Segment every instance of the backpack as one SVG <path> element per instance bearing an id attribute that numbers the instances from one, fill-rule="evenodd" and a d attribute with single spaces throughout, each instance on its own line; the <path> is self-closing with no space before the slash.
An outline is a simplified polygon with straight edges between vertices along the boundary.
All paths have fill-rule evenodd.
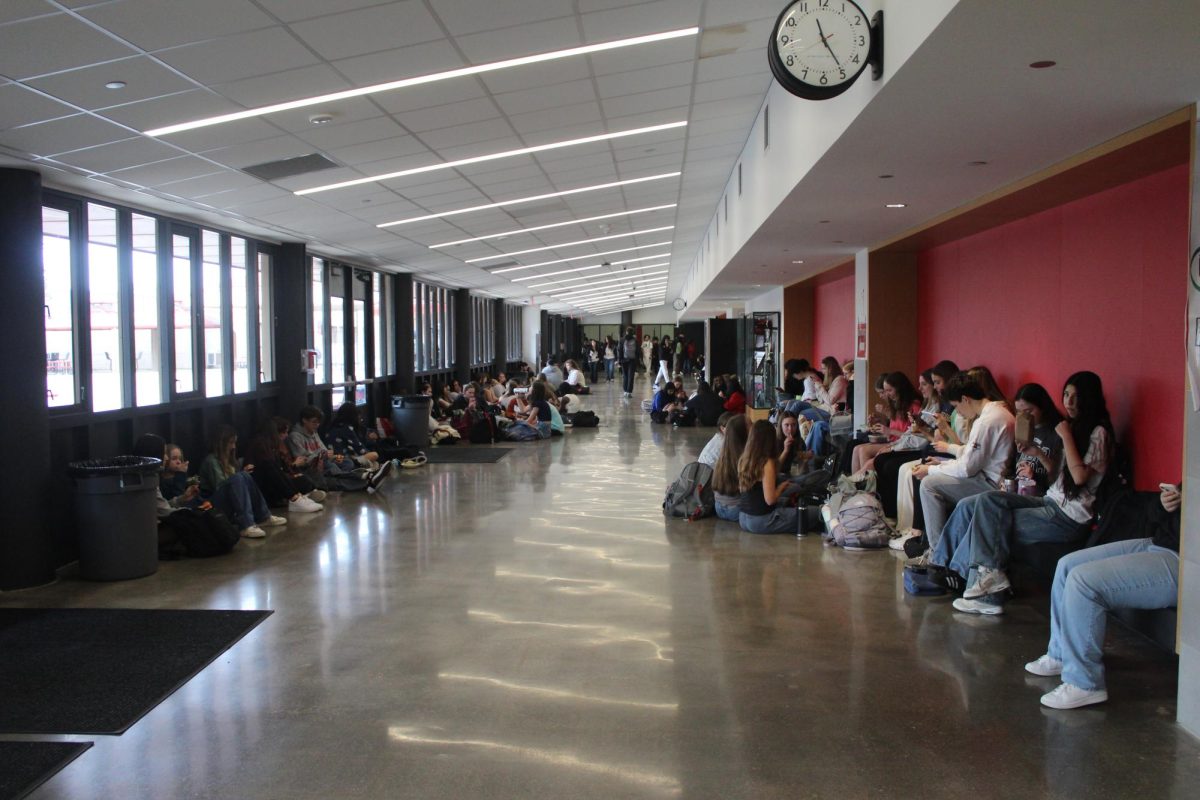
<path id="1" fill-rule="evenodd" d="M 875 492 L 876 478 L 874 472 L 869 472 L 863 481 L 857 483 L 846 477 L 839 478 L 836 491 L 822 508 L 822 516 L 826 523 L 826 539 L 837 545 L 850 550 L 887 549 L 892 530 L 885 520 L 881 503 Z"/>
<path id="2" fill-rule="evenodd" d="M 626 337 L 623 341 L 623 352 L 624 360 L 629 361 L 636 360 L 638 347 L 636 339 L 631 337 Z"/>
<path id="3" fill-rule="evenodd" d="M 712 485 L 712 468 L 700 462 L 692 462 L 683 468 L 679 477 L 668 488 L 663 504 L 663 513 L 669 516 L 686 518 L 690 521 L 713 515 L 715 508 L 715 501 Z"/>
<path id="4" fill-rule="evenodd" d="M 175 560 L 184 556 L 196 558 L 213 557 L 229 553 L 240 539 L 239 531 L 225 516 L 214 510 L 202 511 L 191 508 L 180 508 L 169 515 L 159 523 L 159 558 L 163 560 Z"/>
<path id="5" fill-rule="evenodd" d="M 469 415 L 470 420 L 467 435 L 469 442 L 477 444 L 490 444 L 497 440 L 497 433 L 494 415 L 487 412 L 478 411 Z"/>
<path id="6" fill-rule="evenodd" d="M 584 410 L 575 413 L 571 419 L 572 427 L 581 428 L 591 428 L 598 427 L 599 423 L 599 419 L 594 412 L 588 410 Z"/>

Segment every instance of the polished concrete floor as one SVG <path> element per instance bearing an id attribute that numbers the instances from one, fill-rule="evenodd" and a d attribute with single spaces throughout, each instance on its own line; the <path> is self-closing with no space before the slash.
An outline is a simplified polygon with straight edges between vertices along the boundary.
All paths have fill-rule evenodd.
<path id="1" fill-rule="evenodd" d="M 117 584 L 92 584 L 65 577 L 50 588 L 0 595 L 2 605 L 273 609 L 274 615 L 120 737 L 94 737 L 96 745 L 33 795 L 37 798 L 982 798 L 1194 798 L 1200 796 L 1200 746 L 1175 724 L 1175 660 L 1128 634 L 1113 633 L 1109 704 L 1068 713 L 1043 710 L 1037 698 L 1055 683 L 1023 674 L 1021 665 L 1042 653 L 1048 624 L 1042 599 L 1016 601 L 1002 620 L 953 613 L 948 600 L 905 596 L 897 554 L 827 550 L 818 538 L 745 535 L 728 522 L 664 520 L 659 508 L 665 485 L 699 451 L 711 432 L 655 426 L 612 385 L 601 385 L 587 403 L 601 415 L 602 427 L 520 446 L 498 464 L 433 466 L 400 474 L 378 496 L 347 495 L 224 558 L 166 563 L 154 577 Z"/>

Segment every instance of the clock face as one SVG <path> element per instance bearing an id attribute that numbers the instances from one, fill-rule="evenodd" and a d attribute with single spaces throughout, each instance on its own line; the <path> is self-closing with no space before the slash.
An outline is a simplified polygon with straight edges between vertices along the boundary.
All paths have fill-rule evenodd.
<path id="1" fill-rule="evenodd" d="M 867 65 L 871 51 L 872 37 L 871 24 L 863 10 L 852 0 L 799 0 L 786 7 L 777 21 L 769 48 L 772 71 L 784 86 L 798 95 L 812 99 L 823 99 L 837 95 L 849 87 Z"/>

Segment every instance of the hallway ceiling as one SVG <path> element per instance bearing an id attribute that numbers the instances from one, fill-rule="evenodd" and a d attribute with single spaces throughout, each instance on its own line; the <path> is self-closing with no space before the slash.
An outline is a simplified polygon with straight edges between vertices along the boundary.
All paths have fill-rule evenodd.
<path id="1" fill-rule="evenodd" d="M 777 285 L 788 285 L 852 260 L 856 251 L 889 242 L 957 208 L 1200 100 L 1200 3 L 1148 0 L 1132 4 L 1124 0 L 962 0 L 909 60 L 891 78 L 835 144 L 771 214 L 689 308 L 687 317 L 703 317 L 741 303 Z M 1052 69 L 1032 69 L 1029 65 L 1042 59 L 1058 62 Z M 887 203 L 906 203 L 905 209 L 886 208 Z"/>
<path id="2" fill-rule="evenodd" d="M 640 272 L 664 272 L 677 290 L 771 80 L 762 49 L 780 0 L 400 0 L 4 0 L 0 13 L 0 164 L 38 168 L 48 185 L 191 219 L 270 240 L 307 240 L 314 254 L 416 274 L 419 278 L 577 314 L 579 296 L 556 302 L 528 286 L 571 279 L 575 272 L 537 279 L 543 273 L 649 256 L 626 266 L 664 265 Z M 695 26 L 701 34 L 345 99 L 155 138 L 144 131 L 189 120 L 479 64 Z M 293 193 L 306 188 L 521 148 L 687 120 L 685 127 L 402 177 L 304 196 Z M 679 172 L 683 175 L 386 228 L 380 223 L 590 186 Z M 249 166 L 314 154 L 334 162 L 324 171 L 267 180 L 243 172 Z M 621 266 L 582 271 L 587 281 L 543 287 L 546 292 L 608 280 Z M 431 250 L 431 245 L 507 232 L 509 237 Z M 489 269 L 558 260 L 569 262 L 498 275 Z M 519 229 L 569 223 L 526 234 Z M 543 249 L 508 259 L 503 253 Z M 604 236 L 604 242 L 567 244 Z"/>

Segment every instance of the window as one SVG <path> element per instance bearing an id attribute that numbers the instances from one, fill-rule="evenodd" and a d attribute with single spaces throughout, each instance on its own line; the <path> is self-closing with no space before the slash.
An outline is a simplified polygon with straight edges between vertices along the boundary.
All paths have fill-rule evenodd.
<path id="1" fill-rule="evenodd" d="M 370 292 L 372 277 L 370 272 L 359 270 L 354 270 L 352 283 L 353 301 L 353 323 L 352 327 L 354 360 L 353 367 L 353 376 L 356 381 L 365 379 L 368 375 L 368 369 L 366 341 L 370 331 L 367 319 L 367 298 Z"/>
<path id="2" fill-rule="evenodd" d="M 158 224 L 156 219 L 134 213 L 132 217 L 132 249 L 135 397 L 138 407 L 162 403 L 162 351 L 164 343 L 160 326 L 158 247 Z"/>
<path id="3" fill-rule="evenodd" d="M 231 292 L 233 373 L 233 389 L 235 393 L 244 393 L 250 391 L 251 385 L 250 376 L 251 372 L 250 355 L 251 344 L 250 327 L 251 323 L 249 298 L 250 274 L 247 268 L 247 241 L 237 237 L 231 237 Z"/>
<path id="4" fill-rule="evenodd" d="M 523 307 L 509 304 L 505 304 L 506 324 L 506 357 L 509 362 L 521 360 L 521 346 L 523 334 Z"/>
<path id="5" fill-rule="evenodd" d="M 202 251 L 203 340 L 204 349 L 205 393 L 208 398 L 225 394 L 225 358 L 223 312 L 225 305 L 221 249 L 221 236 L 214 231 L 204 230 L 201 237 Z"/>
<path id="6" fill-rule="evenodd" d="M 45 291 L 45 324 L 47 371 L 47 402 L 50 407 L 72 406 L 80 402 L 75 372 L 75 296 L 72 263 L 71 231 L 73 221 L 71 212 L 63 209 L 43 207 L 43 267 Z"/>
<path id="7" fill-rule="evenodd" d="M 345 354 L 345 306 L 344 302 L 345 284 L 344 268 L 339 266 L 331 266 L 329 270 L 329 300 L 330 348 L 331 382 L 339 384 L 347 380 L 347 374 Z"/>
<path id="8" fill-rule="evenodd" d="M 193 242 L 189 235 L 175 233 L 172 237 L 172 263 L 174 336 L 174 385 L 176 394 L 186 394 L 196 390 L 194 343 L 194 324 L 195 292 L 192 278 Z"/>
<path id="9" fill-rule="evenodd" d="M 372 306 L 374 357 L 374 377 L 384 377 L 395 373 L 394 318 L 392 311 L 392 276 L 377 273 L 373 275 L 372 293 Z"/>
<path id="10" fill-rule="evenodd" d="M 414 364 L 417 372 L 430 372 L 451 369 L 454 365 L 455 340 L 454 333 L 455 316 L 453 291 L 414 281 L 414 315 Z"/>
<path id="11" fill-rule="evenodd" d="M 495 360 L 495 325 L 493 312 L 494 302 L 484 297 L 471 297 L 471 330 L 472 336 L 471 359 L 471 365 L 476 367 L 491 363 Z"/>
<path id="12" fill-rule="evenodd" d="M 123 365 L 125 361 L 121 344 L 117 226 L 117 213 L 115 208 L 89 203 L 87 207 L 88 224 L 87 247 L 91 381 L 91 406 L 94 411 L 105 411 L 121 408 L 123 404 Z"/>
<path id="13" fill-rule="evenodd" d="M 261 382 L 267 383 L 275 381 L 274 344 L 274 316 L 272 286 L 272 257 L 266 253 L 258 252 L 257 257 L 257 294 L 259 345 L 259 374 Z"/>

